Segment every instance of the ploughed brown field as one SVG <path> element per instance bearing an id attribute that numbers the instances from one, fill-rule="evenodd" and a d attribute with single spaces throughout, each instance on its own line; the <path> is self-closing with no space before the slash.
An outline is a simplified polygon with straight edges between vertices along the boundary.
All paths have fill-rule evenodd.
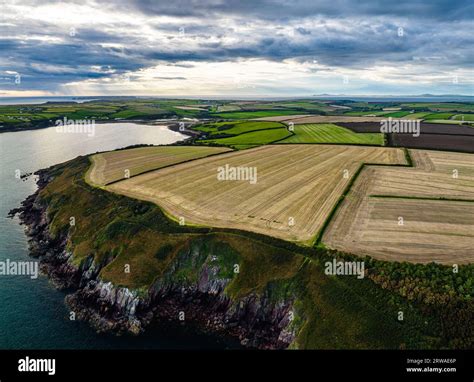
<path id="1" fill-rule="evenodd" d="M 229 148 L 197 146 L 153 146 L 151 147 L 144 147 L 101 153 L 91 156 L 93 165 L 86 175 L 86 180 L 90 183 L 97 186 L 103 186 L 109 183 L 137 175 L 144 172 L 190 160 L 230 151 Z"/>
<path id="2" fill-rule="evenodd" d="M 420 134 L 432 134 L 455 135 L 463 135 L 474 136 L 474 128 L 472 127 L 459 125 L 447 124 L 438 124 L 420 122 Z M 349 129 L 357 133 L 379 133 L 381 126 L 379 122 L 339 122 L 338 125 Z"/>
<path id="3" fill-rule="evenodd" d="M 414 137 L 408 134 L 390 134 L 389 145 L 395 147 L 415 148 L 452 151 L 456 151 L 470 153 L 474 153 L 474 135 L 450 135 L 428 134 L 423 134 L 418 137 Z"/>
<path id="4" fill-rule="evenodd" d="M 420 127 L 421 136 L 415 137 L 411 134 L 388 134 L 388 145 L 394 147 L 401 147 L 440 150 L 474 153 L 474 128 L 467 126 L 448 124 L 433 124 L 421 122 Z M 340 122 L 338 125 L 349 129 L 357 133 L 369 133 L 380 132 L 380 122 Z"/>
<path id="5" fill-rule="evenodd" d="M 322 239 L 327 246 L 359 255 L 369 255 L 383 260 L 404 261 L 427 263 L 433 261 L 448 264 L 474 262 L 474 155 L 468 154 L 418 150 L 410 150 L 415 168 L 397 167 L 381 167 L 369 166 L 363 170 L 330 223 Z"/>
<path id="6" fill-rule="evenodd" d="M 139 175 L 107 186 L 108 190 L 131 197 L 154 202 L 160 206 L 171 216 L 178 220 L 183 219 L 185 224 L 191 224 L 247 230 L 305 244 L 312 243 L 352 177 L 363 163 L 388 164 L 406 164 L 403 150 L 393 148 L 332 145 L 296 145 L 271 145 L 199 159 Z M 218 180 L 218 170 L 227 165 L 231 168 L 243 167 L 256 168 L 258 181 L 254 184 L 246 180 Z"/>

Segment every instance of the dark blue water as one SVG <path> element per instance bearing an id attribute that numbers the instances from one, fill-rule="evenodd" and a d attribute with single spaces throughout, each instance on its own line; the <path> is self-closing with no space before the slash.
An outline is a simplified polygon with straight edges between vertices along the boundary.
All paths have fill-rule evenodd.
<path id="1" fill-rule="evenodd" d="M 64 303 L 65 294 L 54 289 L 43 275 L 33 280 L 26 276 L 0 276 L 0 349 L 41 349 L 134 348 L 201 348 L 232 347 L 236 345 L 216 338 L 198 333 L 191 327 L 187 326 L 154 325 L 143 337 L 117 337 L 109 335 L 97 335 L 87 324 L 68 320 L 68 312 Z M 31 172 L 71 159 L 80 155 L 142 143 L 167 144 L 183 139 L 181 134 L 170 131 L 166 127 L 138 125 L 129 123 L 97 124 L 95 137 L 89 137 L 85 134 L 60 134 L 53 128 L 30 131 L 0 134 L 0 261 L 29 261 L 26 237 L 17 219 L 6 219 L 9 210 L 20 205 L 21 201 L 36 190 L 35 179 L 19 180 L 15 177 L 15 170 L 19 169 L 23 173 Z"/>
<path id="2" fill-rule="evenodd" d="M 97 99 L 97 97 L 83 98 L 72 97 L 68 97 L 64 96 L 65 97 L 0 97 L 0 105 L 23 105 L 38 104 L 42 104 L 48 102 L 72 102 L 81 103 Z"/>

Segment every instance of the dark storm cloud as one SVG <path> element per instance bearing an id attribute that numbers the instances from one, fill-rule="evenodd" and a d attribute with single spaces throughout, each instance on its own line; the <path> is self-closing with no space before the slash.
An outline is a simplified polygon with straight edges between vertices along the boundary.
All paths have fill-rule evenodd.
<path id="1" fill-rule="evenodd" d="M 240 59 L 260 58 L 275 61 L 291 59 L 301 62 L 317 60 L 319 64 L 327 66 L 364 69 L 380 63 L 423 63 L 428 68 L 451 69 L 472 67 L 474 60 L 472 48 L 474 40 L 469 23 L 473 10 L 473 1 L 416 1 L 400 0 L 396 2 L 344 0 L 272 1 L 203 0 L 173 1 L 134 0 L 110 2 L 101 6 L 102 11 L 132 14 L 149 19 L 146 26 L 153 32 L 149 37 L 134 33 L 134 26 L 114 21 L 104 25 L 94 22 L 94 15 L 91 11 L 91 22 L 87 27 L 79 26 L 74 36 L 68 36 L 69 31 L 53 20 L 25 20 L 20 13 L 12 23 L 0 24 L 0 76 L 7 71 L 21 73 L 24 79 L 22 86 L 29 89 L 56 90 L 61 84 L 88 79 L 97 79 L 120 75 L 164 63 L 181 67 L 192 66 L 185 61 L 232 61 Z M 32 8 L 49 2 L 44 1 L 28 2 Z M 171 16 L 166 20 L 156 20 L 151 16 Z M 15 84 L 1 87 L 15 89 Z M 402 36 L 399 35 L 399 26 L 403 26 Z M 91 8 L 98 5 L 90 1 Z"/>
<path id="2" fill-rule="evenodd" d="M 282 20 L 320 15 L 334 17 L 375 16 L 394 16 L 421 19 L 429 18 L 445 20 L 449 19 L 472 18 L 473 4 L 472 0 L 401 0 L 397 1 L 351 0 L 266 0 L 261 1 L 243 0 L 177 0 L 168 2 L 151 0 L 137 0 L 130 2 L 122 2 L 128 7 L 133 6 L 147 14 L 165 15 L 186 17 L 190 16 L 207 17 L 221 14 L 260 18 L 266 20 Z"/>
<path id="3" fill-rule="evenodd" d="M 112 48 L 104 48 L 98 45 L 77 43 L 73 44 L 53 44 L 32 40 L 24 42 L 15 40 L 0 40 L 0 49 L 5 49 L 8 55 L 3 57 L 8 59 L 0 61 L 1 70 L 18 72 L 22 77 L 22 86 L 31 89 L 43 89 L 47 87 L 53 89 L 62 84 L 68 82 L 109 77 L 111 74 L 118 75 L 131 71 L 137 70 L 145 66 L 146 62 L 139 57 L 127 56 L 120 50 Z M 18 86 L 12 83 L 12 89 L 17 90 Z"/>

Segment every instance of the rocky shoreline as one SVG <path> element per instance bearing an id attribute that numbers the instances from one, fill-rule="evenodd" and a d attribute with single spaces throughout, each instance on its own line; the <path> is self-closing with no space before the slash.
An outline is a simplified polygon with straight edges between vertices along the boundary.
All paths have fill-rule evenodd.
<path id="1" fill-rule="evenodd" d="M 202 330 L 238 339 L 244 347 L 264 349 L 285 349 L 292 343 L 296 335 L 290 318 L 293 304 L 290 300 L 277 303 L 268 298 L 265 293 L 261 295 L 253 294 L 233 301 L 223 292 L 230 280 L 216 278 L 219 269 L 205 265 L 199 271 L 196 284 L 179 284 L 159 279 L 150 289 L 146 295 L 102 281 L 99 276 L 100 271 L 111 259 L 107 259 L 104 264 L 94 264 L 92 255 L 78 267 L 72 263 L 72 253 L 67 250 L 68 233 L 63 233 L 54 238 L 50 236 L 47 206 L 40 198 L 40 191 L 52 180 L 48 170 L 41 170 L 36 173 L 38 177 L 38 190 L 24 201 L 20 207 L 10 211 L 9 216 L 18 215 L 28 237 L 30 254 L 39 260 L 41 271 L 48 276 L 56 288 L 70 292 L 65 299 L 70 310 L 72 319 L 87 321 L 96 331 L 138 335 L 144 332 L 146 327 L 153 321 L 191 322 Z M 174 269 L 180 266 L 176 263 Z"/>

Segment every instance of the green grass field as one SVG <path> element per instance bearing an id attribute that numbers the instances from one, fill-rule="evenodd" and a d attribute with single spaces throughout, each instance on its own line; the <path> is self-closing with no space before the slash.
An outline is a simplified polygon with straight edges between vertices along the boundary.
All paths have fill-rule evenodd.
<path id="1" fill-rule="evenodd" d="M 474 114 L 457 114 L 459 115 L 455 115 L 451 118 L 454 120 L 458 120 L 463 121 L 461 120 L 468 121 L 474 121 Z"/>
<path id="2" fill-rule="evenodd" d="M 474 112 L 474 105 L 471 103 L 459 103 L 449 102 L 441 103 L 443 102 L 435 103 L 418 102 L 416 103 L 403 103 L 399 105 L 405 109 L 412 109 L 422 111 L 430 110 L 434 112 L 440 111 L 441 112 L 447 112 L 451 111 L 456 112 L 456 111 L 461 112 Z"/>
<path id="3" fill-rule="evenodd" d="M 431 123 L 446 124 L 459 125 L 465 123 L 472 124 L 474 121 L 467 121 L 448 119 L 450 120 L 444 119 L 431 119 L 433 120 L 428 120 L 424 122 Z"/>
<path id="4" fill-rule="evenodd" d="M 267 129 L 280 128 L 285 128 L 286 126 L 281 123 L 277 122 L 253 121 L 235 121 L 230 122 L 221 122 L 209 123 L 199 126 L 193 127 L 194 130 L 198 130 L 207 133 L 209 138 L 212 138 L 213 136 L 225 134 L 228 135 L 237 135 L 254 131 Z"/>
<path id="5" fill-rule="evenodd" d="M 294 115 L 307 114 L 301 110 L 287 110 L 281 109 L 283 110 L 271 110 L 253 111 L 231 112 L 213 114 L 214 117 L 229 119 L 250 119 L 268 117 L 277 116 Z"/>
<path id="6" fill-rule="evenodd" d="M 355 144 L 378 145 L 384 145 L 383 134 L 375 133 L 355 133 L 348 129 L 332 124 L 309 124 L 305 125 L 295 125 L 294 130 L 294 134 L 280 143 L 336 143 Z"/>
<path id="7" fill-rule="evenodd" d="M 272 128 L 272 129 L 249 132 L 231 137 L 216 139 L 209 139 L 198 141 L 198 143 L 211 144 L 217 144 L 224 145 L 232 147 L 236 146 L 240 146 L 259 145 L 271 143 L 285 138 L 286 137 L 290 136 L 290 132 L 285 128 Z"/>
<path id="8" fill-rule="evenodd" d="M 455 114 L 452 113 L 434 113 L 424 116 L 424 120 L 440 120 L 445 119 L 447 120 Z"/>
<path id="9" fill-rule="evenodd" d="M 393 112 L 390 112 L 386 114 L 382 115 L 385 117 L 400 118 L 401 118 L 406 116 L 410 114 L 410 112 L 406 111 L 397 111 Z"/>
<path id="10" fill-rule="evenodd" d="M 414 120 L 415 119 L 422 119 L 427 115 L 431 113 L 427 112 L 416 112 L 418 113 L 413 113 L 409 114 L 404 117 L 406 119 Z"/>
<path id="11" fill-rule="evenodd" d="M 350 112 L 345 112 L 344 115 L 351 116 L 365 116 L 370 115 L 379 116 L 383 116 L 389 113 L 390 112 L 384 111 L 348 111 Z"/>

